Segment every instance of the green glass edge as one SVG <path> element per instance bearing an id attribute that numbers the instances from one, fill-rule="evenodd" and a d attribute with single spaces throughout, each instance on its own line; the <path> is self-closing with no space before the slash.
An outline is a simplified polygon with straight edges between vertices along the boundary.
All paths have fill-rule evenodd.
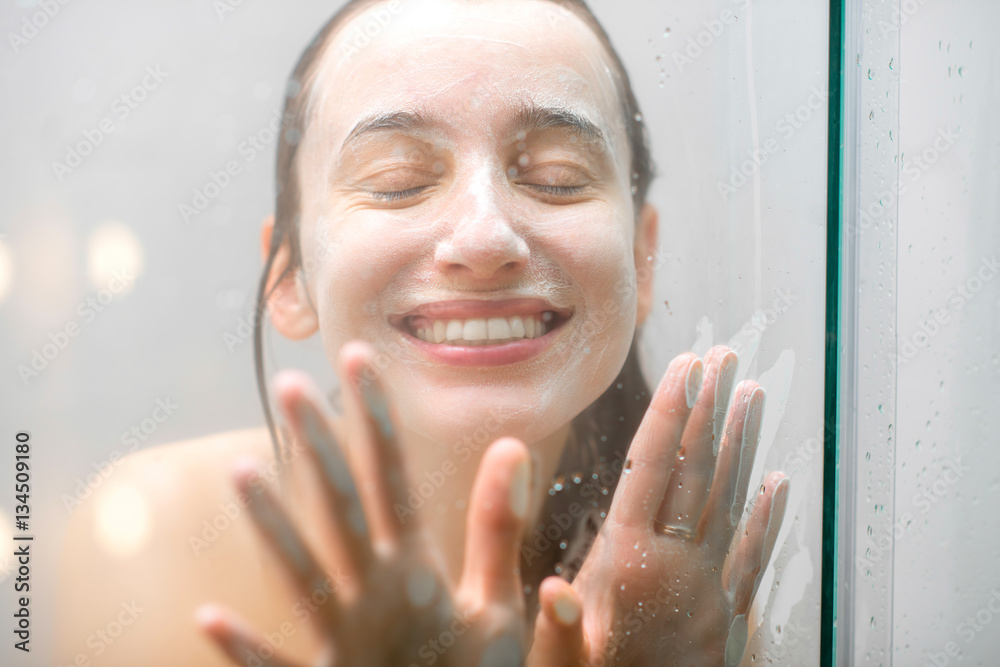
<path id="1" fill-rule="evenodd" d="M 839 483 L 839 402 L 841 282 L 842 238 L 843 149 L 842 126 L 844 43 L 844 0 L 830 0 L 829 66 L 829 89 L 827 229 L 825 353 L 824 435 L 821 604 L 820 666 L 836 667 L 838 539 L 839 515 L 838 489 Z"/>

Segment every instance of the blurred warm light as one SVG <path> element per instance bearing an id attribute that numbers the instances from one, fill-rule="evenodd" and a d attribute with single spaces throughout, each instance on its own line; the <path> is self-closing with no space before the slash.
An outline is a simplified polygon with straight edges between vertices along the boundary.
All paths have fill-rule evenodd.
<path id="1" fill-rule="evenodd" d="M 4 240 L 0 239 L 0 303 L 2 303 L 9 294 L 13 279 L 13 256 L 7 244 Z"/>
<path id="2" fill-rule="evenodd" d="M 117 289 L 121 283 L 125 287 L 117 293 L 125 293 L 131 290 L 142 271 L 144 262 L 143 251 L 140 242 L 127 226 L 118 222 L 109 222 L 102 225 L 91 233 L 88 242 L 87 267 L 88 277 L 93 288 L 98 290 L 107 289 L 112 285 Z"/>
<path id="3" fill-rule="evenodd" d="M 126 558 L 134 555 L 142 549 L 150 535 L 150 514 L 147 503 L 139 492 L 132 486 L 119 486 L 108 491 L 100 500 L 100 504 L 97 508 L 96 533 L 96 541 L 107 554 L 121 558 Z"/>

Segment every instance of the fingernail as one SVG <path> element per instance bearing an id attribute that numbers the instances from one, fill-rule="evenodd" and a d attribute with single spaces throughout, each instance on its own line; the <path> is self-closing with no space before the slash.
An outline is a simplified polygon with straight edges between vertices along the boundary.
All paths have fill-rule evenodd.
<path id="1" fill-rule="evenodd" d="M 749 481 L 749 476 L 752 470 L 760 434 L 765 398 L 765 390 L 761 387 L 757 387 L 749 397 L 744 421 L 743 436 L 741 444 L 739 470 L 738 474 L 736 492 L 731 509 L 731 519 L 732 525 L 736 525 L 743 514 L 744 506 L 746 502 L 746 491 Z"/>
<path id="2" fill-rule="evenodd" d="M 766 396 L 765 391 L 762 387 L 757 387 L 749 398 L 743 435 L 743 445 L 744 450 L 748 446 L 756 446 L 760 433 L 764 404 Z"/>
<path id="3" fill-rule="evenodd" d="M 387 439 L 395 437 L 394 430 L 389 416 L 387 400 L 381 386 L 380 381 L 376 380 L 372 382 L 361 385 L 361 393 L 369 413 L 375 421 L 383 437 Z"/>
<path id="4" fill-rule="evenodd" d="M 560 623 L 568 627 L 574 625 L 578 620 L 581 612 L 580 608 L 572 597 L 564 593 L 560 593 L 555 600 L 554 607 L 555 614 Z"/>
<path id="5" fill-rule="evenodd" d="M 713 456 L 717 456 L 721 440 L 721 436 L 725 423 L 729 399 L 738 367 L 738 356 L 731 352 L 725 355 L 720 365 L 715 388 L 715 408 L 713 416 Z"/>
<path id="6" fill-rule="evenodd" d="M 204 604 L 196 610 L 195 617 L 196 623 L 202 626 L 213 626 L 222 620 L 223 616 L 219 607 L 213 604 Z"/>
<path id="7" fill-rule="evenodd" d="M 701 359 L 696 359 L 689 367 L 685 382 L 686 392 L 686 402 L 689 409 L 693 408 L 696 402 L 702 385 L 703 375 L 703 365 Z"/>
<path id="8" fill-rule="evenodd" d="M 504 634 L 486 647 L 478 663 L 479 667 L 510 667 L 524 664 L 524 655 L 518 639 L 509 634 Z"/>
<path id="9" fill-rule="evenodd" d="M 510 493 L 510 503 L 511 511 L 520 519 L 524 519 L 527 514 L 529 502 L 530 464 L 528 459 L 526 459 L 520 463 L 515 471 L 511 482 Z"/>

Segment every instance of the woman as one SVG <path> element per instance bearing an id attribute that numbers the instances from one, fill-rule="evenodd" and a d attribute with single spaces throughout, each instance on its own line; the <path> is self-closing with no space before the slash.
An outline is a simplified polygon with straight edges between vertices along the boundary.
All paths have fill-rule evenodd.
<path id="1" fill-rule="evenodd" d="M 226 664 L 224 654 L 239 664 L 470 665 L 737 664 L 747 643 L 745 614 L 773 549 L 788 490 L 782 475 L 769 476 L 737 540 L 761 419 L 764 391 L 751 381 L 739 384 L 727 414 L 737 359 L 727 348 L 676 357 L 654 393 L 642 381 L 635 350 L 636 331 L 650 310 L 658 215 L 645 199 L 652 172 L 643 125 L 628 78 L 600 26 L 582 3 L 571 0 L 351 2 L 317 35 L 292 74 L 279 153 L 277 215 L 264 224 L 265 274 L 260 292 L 276 330 L 294 340 L 318 333 L 342 384 L 342 416 L 329 416 L 318 391 L 302 373 L 282 372 L 273 387 L 290 435 L 280 444 L 276 427 L 232 434 L 141 452 L 127 460 L 93 503 L 78 510 L 68 540 L 67 576 L 71 595 L 61 660 L 102 664 Z M 94 649 L 88 633 L 127 598 L 133 602 L 130 630 Z M 152 530 L 136 530 L 136 506 Z M 126 504 L 133 519 L 114 522 Z"/>

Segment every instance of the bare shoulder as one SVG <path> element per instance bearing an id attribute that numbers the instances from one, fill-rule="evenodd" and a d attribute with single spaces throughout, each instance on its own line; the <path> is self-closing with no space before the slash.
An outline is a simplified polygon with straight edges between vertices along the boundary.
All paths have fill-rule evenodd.
<path id="1" fill-rule="evenodd" d="M 266 463 L 275 460 L 266 427 L 218 434 L 137 451 L 116 464 L 96 491 L 75 507 L 64 541 L 61 567 L 59 639 L 57 649 L 58 664 L 114 665 L 227 664 L 216 650 L 196 630 L 193 613 L 203 603 L 213 601 L 233 607 L 249 621 L 270 624 L 267 611 L 289 595 L 280 578 L 260 571 L 274 569 L 246 511 L 246 499 L 238 497 L 229 478 L 234 462 L 247 455 Z"/>

